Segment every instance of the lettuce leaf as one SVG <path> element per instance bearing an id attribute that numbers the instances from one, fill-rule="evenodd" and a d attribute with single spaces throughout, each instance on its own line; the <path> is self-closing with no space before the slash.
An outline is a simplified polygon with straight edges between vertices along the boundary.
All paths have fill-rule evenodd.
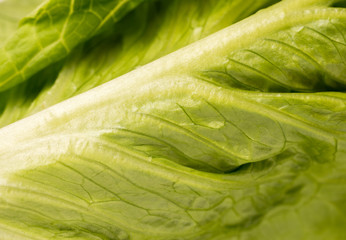
<path id="1" fill-rule="evenodd" d="M 100 1 L 96 2 L 92 1 L 70 0 L 49 0 L 41 7 L 31 15 L 21 20 L 20 27 L 0 50 L 0 91 L 3 91 L 19 83 L 24 81 L 37 72 L 52 63 L 56 62 L 65 56 L 78 44 L 82 42 L 106 28 L 110 23 L 119 21 L 123 16 L 141 2 L 141 0 L 105 1 Z"/>
<path id="2" fill-rule="evenodd" d="M 9 38 L 15 31 L 20 20 L 32 11 L 44 1 L 42 0 L 30 0 L 26 1 L 16 0 L 2 0 L 0 3 L 0 29 L 0 46 L 4 46 L 3 45 L 8 37 Z"/>
<path id="3" fill-rule="evenodd" d="M 118 23 L 111 26 L 103 33 L 78 46 L 68 57 L 66 61 L 58 62 L 38 73 L 20 85 L 2 93 L 0 108 L 3 112 L 0 118 L 0 125 L 3 126 L 39 111 L 73 96 L 106 82 L 182 47 L 200 39 L 237 21 L 251 14 L 260 8 L 274 2 L 273 0 L 251 1 L 244 2 L 238 0 L 230 2 L 226 1 L 216 1 L 182 0 L 164 1 L 146 2 L 138 7 Z"/>
<path id="4" fill-rule="evenodd" d="M 234 240 L 257 239 L 342 239 L 346 237 L 346 135 L 345 54 L 346 10 L 341 7 L 328 7 L 332 1 L 312 1 L 285 0 L 207 37 L 118 77 L 113 80 L 0 129 L 0 235 L 7 239 L 190 239 Z M 111 62 L 106 69 L 113 69 Z M 77 50 L 75 57 L 81 56 Z"/>

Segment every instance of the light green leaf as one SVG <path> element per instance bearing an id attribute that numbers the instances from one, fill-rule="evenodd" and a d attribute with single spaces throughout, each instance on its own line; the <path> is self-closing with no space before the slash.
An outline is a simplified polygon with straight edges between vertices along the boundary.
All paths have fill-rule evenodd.
<path id="1" fill-rule="evenodd" d="M 322 7 L 323 1 L 299 1 L 293 0 L 280 3 L 199 41 L 95 88 L 33 115 L 0 129 L 0 233 L 7 238 L 22 239 L 116 239 L 215 240 L 314 239 L 345 239 L 346 209 L 346 96 L 344 92 L 319 92 L 316 86 L 333 87 L 337 84 L 343 85 L 345 66 L 342 62 L 342 54 L 327 57 L 321 49 L 321 56 L 307 48 L 308 42 L 312 45 L 338 42 L 342 47 L 346 40 L 340 37 L 344 31 L 331 31 L 331 24 L 344 26 L 346 22 L 346 10 Z M 266 63 L 256 57 L 245 63 L 254 68 L 258 68 L 287 87 L 280 88 L 279 91 L 305 90 L 300 82 L 304 80 L 305 68 L 295 68 L 300 62 L 316 76 L 323 73 L 326 77 L 315 80 L 310 89 L 316 93 L 290 93 L 250 91 L 237 88 L 226 80 L 221 84 L 217 76 L 210 74 L 207 80 L 203 74 L 218 69 L 238 71 L 250 86 L 260 79 L 272 87 L 274 83 L 261 75 L 249 82 L 246 72 L 234 67 L 228 59 L 244 60 L 244 49 L 256 48 L 267 39 L 281 40 L 281 35 L 290 36 L 298 29 L 303 29 L 284 43 L 304 51 L 320 64 L 319 68 L 302 57 L 291 65 L 287 64 L 286 55 L 282 54 L 282 62 L 274 57 L 273 68 L 268 69 Z M 311 28 L 331 39 L 321 41 L 320 34 L 313 34 L 300 45 L 299 36 L 309 36 L 304 30 Z M 278 68 L 282 70 L 283 66 L 293 70 L 295 78 L 278 74 Z M 337 48 L 324 48 L 329 54 Z M 270 86 L 259 90 L 274 91 Z M 278 51 L 277 45 L 273 44 L 273 52 Z M 277 56 L 270 53 L 268 58 Z M 263 45 L 268 52 L 270 47 Z"/>
<path id="2" fill-rule="evenodd" d="M 145 64 L 209 35 L 214 32 L 232 24 L 251 14 L 260 8 L 275 2 L 271 0 L 253 1 L 244 2 L 239 0 L 225 1 L 176 0 L 174 1 L 163 1 L 147 2 L 137 7 L 135 11 L 125 17 L 102 34 L 91 39 L 72 52 L 60 72 L 60 64 L 55 65 L 35 75 L 25 83 L 2 93 L 2 102 L 0 106 L 3 110 L 0 120 L 2 126 L 6 125 L 24 117 L 32 114 L 64 100 L 115 78 Z M 35 95 L 31 94 L 32 85 L 36 87 Z M 57 74 L 59 74 L 58 78 L 55 80 Z"/>
<path id="3" fill-rule="evenodd" d="M 278 235 L 285 239 L 304 239 L 305 233 L 317 239 L 324 239 L 326 234 L 337 239 L 344 235 L 345 211 L 344 201 L 346 196 L 344 185 L 345 167 L 346 121 L 346 102 L 344 98 L 319 94 L 272 94 L 241 92 L 223 89 L 201 81 L 183 77 L 163 78 L 136 87 L 136 98 L 130 93 L 134 91 L 129 84 L 117 87 L 108 85 L 78 97 L 2 129 L 1 134 L 1 177 L 3 184 L 1 188 L 2 201 L 1 226 L 9 231 L 27 232 L 35 240 L 36 234 L 44 239 L 84 238 L 89 239 L 222 239 L 237 239 L 238 234 L 250 239 L 266 239 L 261 234 L 274 238 Z M 101 102 L 90 103 L 89 98 L 96 98 L 98 90 L 104 94 L 107 87 L 114 97 L 103 98 Z M 297 230 L 295 223 L 301 219 L 307 225 L 304 231 Z M 266 230 L 269 223 L 275 223 L 283 232 Z M 325 119 L 330 119 L 329 126 L 324 124 Z M 154 90 L 161 89 L 158 94 L 152 95 Z M 310 214 L 317 212 L 312 221 Z M 322 228 L 325 235 L 318 235 Z"/>
<path id="4" fill-rule="evenodd" d="M 3 91 L 18 84 L 19 83 L 25 81 L 30 77 L 47 66 L 62 59 L 70 53 L 77 45 L 103 30 L 112 23 L 118 21 L 128 12 L 137 6 L 142 0 L 93 1 L 73 0 L 49 0 L 34 13 L 30 16 L 23 19 L 18 30 L 15 33 L 0 50 L 0 91 Z"/>
<path id="5" fill-rule="evenodd" d="M 223 66 L 218 66 L 202 73 L 202 75 L 206 80 L 216 78 L 216 83 L 223 85 L 251 90 L 279 92 L 294 91 L 306 92 L 315 91 L 326 91 L 331 90 L 338 91 L 342 91 L 346 90 L 346 47 L 345 43 L 346 29 L 345 21 L 337 19 L 322 19 L 307 24 L 295 26 L 258 39 L 248 47 L 235 50 L 228 55 Z"/>
<path id="6" fill-rule="evenodd" d="M 17 28 L 20 20 L 34 10 L 37 6 L 43 2 L 43 0 L 31 0 L 27 1 L 17 0 L 2 0 L 0 3 L 0 46 L 4 45 L 5 40 L 9 38 L 13 34 Z"/>

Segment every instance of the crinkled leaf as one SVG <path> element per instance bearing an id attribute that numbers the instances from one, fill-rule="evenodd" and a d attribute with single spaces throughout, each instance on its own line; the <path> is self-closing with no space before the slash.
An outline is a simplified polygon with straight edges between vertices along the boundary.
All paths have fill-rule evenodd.
<path id="1" fill-rule="evenodd" d="M 135 11 L 126 16 L 120 22 L 113 25 L 103 33 L 91 39 L 71 53 L 60 72 L 60 63 L 45 69 L 43 73 L 39 72 L 27 81 L 7 91 L 2 94 L 0 108 L 4 109 L 0 121 L 3 126 L 44 109 L 61 101 L 97 86 L 182 47 L 200 39 L 237 21 L 251 14 L 260 8 L 274 2 L 273 0 L 249 1 L 245 3 L 239 0 L 225 1 L 177 0 L 173 1 L 163 1 L 147 2 L 137 7 Z M 33 85 L 36 94 L 32 94 Z"/>
<path id="2" fill-rule="evenodd" d="M 15 32 L 18 26 L 20 20 L 36 8 L 40 4 L 44 1 L 42 0 L 29 0 L 25 1 L 19 0 L 2 0 L 0 3 L 0 46 L 2 46 L 9 37 Z"/>
<path id="3" fill-rule="evenodd" d="M 31 15 L 21 20 L 20 27 L 0 50 L 0 91 L 3 91 L 18 84 L 26 80 L 47 66 L 60 60 L 66 56 L 74 48 L 80 43 L 88 39 L 106 28 L 110 23 L 118 21 L 128 12 L 138 5 L 142 0 L 111 0 L 95 1 L 73 0 L 49 0 Z"/>
<path id="4" fill-rule="evenodd" d="M 290 35 L 300 28 L 302 33 L 313 26 L 315 32 L 326 34 L 333 41 L 346 44 L 339 36 L 342 31 L 324 31 L 334 24 L 346 25 L 346 10 L 308 6 L 309 1 L 297 1 L 282 2 L 211 36 L 98 87 L 1 129 L 0 134 L 0 231 L 6 238 L 25 239 L 212 239 L 342 239 L 346 237 L 346 187 L 346 96 L 344 92 L 287 93 L 251 91 L 235 88 L 228 80 L 220 84 L 218 75 L 202 75 L 216 69 L 239 71 L 237 76 L 247 76 L 245 71 L 230 64 L 239 55 L 239 63 L 248 52 L 242 49 L 257 49 L 259 42 L 269 39 L 279 40 L 283 34 Z M 301 64 L 318 76 L 325 71 L 325 77 L 317 79 L 313 86 L 333 87 L 344 83 L 338 74 L 346 71 L 339 55 L 329 56 L 331 60 L 325 59 L 326 54 L 317 55 L 309 54 L 322 66 L 313 70 L 315 65 L 303 58 Z M 259 79 L 269 86 L 274 85 L 272 79 L 290 83 L 289 75 L 278 75 L 278 69 L 284 72 L 282 63 L 278 62 L 266 72 L 266 63 L 256 58 L 246 63 L 253 69 L 263 66 L 263 70 L 271 79 L 252 73 L 254 85 Z M 321 41 L 318 34 L 304 40 L 302 45 L 298 45 L 299 33 L 297 38 L 286 40 L 285 44 L 307 51 L 305 40 L 313 45 Z M 296 68 L 300 55 L 286 68 L 293 70 L 298 82 L 304 80 L 305 68 Z M 289 88 L 266 88 L 260 90 L 293 91 L 297 83 L 293 81 Z M 276 42 L 271 49 L 278 50 Z M 323 38 L 323 43 L 331 43 Z M 330 71 L 330 66 L 338 71 Z"/>

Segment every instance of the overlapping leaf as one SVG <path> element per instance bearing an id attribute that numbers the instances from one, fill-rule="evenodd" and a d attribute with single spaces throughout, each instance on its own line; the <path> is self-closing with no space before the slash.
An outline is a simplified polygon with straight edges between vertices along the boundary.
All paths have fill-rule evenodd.
<path id="1" fill-rule="evenodd" d="M 2 126 L 6 125 L 31 114 L 37 112 L 68 98 L 97 86 L 134 69 L 204 37 L 233 23 L 251 14 L 260 8 L 276 1 L 266 0 L 244 3 L 238 0 L 232 1 L 215 1 L 183 0 L 168 1 L 147 2 L 141 5 L 133 12 L 118 23 L 109 27 L 104 33 L 93 38 L 72 52 L 65 63 L 57 63 L 39 72 L 24 83 L 7 91 L 2 93 L 0 107 L 3 111 L 0 120 Z"/>
<path id="2" fill-rule="evenodd" d="M 119 21 L 123 16 L 141 2 L 141 0 L 97 1 L 91 1 L 71 0 L 61 1 L 51 0 L 44 2 L 46 3 L 30 16 L 23 19 L 19 28 L 14 34 L 0 50 L 0 91 L 3 91 L 24 81 L 48 65 L 64 58 L 75 46 L 101 31 L 110 23 Z"/>
<path id="3" fill-rule="evenodd" d="M 218 240 L 231 239 L 342 239 L 346 237 L 344 226 L 346 222 L 346 126 L 345 65 L 344 58 L 346 9 L 322 7 L 331 1 L 309 1 L 287 0 L 206 38 L 126 74 L 112 81 L 1 129 L 0 138 L 0 232 L 5 238 L 26 239 L 209 239 Z M 331 90 L 335 92 L 318 92 Z"/>

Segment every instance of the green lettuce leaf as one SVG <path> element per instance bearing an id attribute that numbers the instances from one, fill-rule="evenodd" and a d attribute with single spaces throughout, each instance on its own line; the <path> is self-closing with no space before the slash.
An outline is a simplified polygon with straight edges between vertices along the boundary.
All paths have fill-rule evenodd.
<path id="1" fill-rule="evenodd" d="M 75 0 L 48 0 L 35 13 L 21 20 L 20 27 L 0 50 L 0 91 L 3 91 L 24 81 L 50 64 L 54 63 L 63 58 L 77 45 L 103 30 L 113 22 L 117 22 L 128 12 L 138 5 L 142 0 L 91 1 Z"/>
<path id="2" fill-rule="evenodd" d="M 5 42 L 16 30 L 18 26 L 20 20 L 32 11 L 44 1 L 42 0 L 30 0 L 26 1 L 18 0 L 2 0 L 0 3 L 0 46 L 3 46 Z"/>
<path id="3" fill-rule="evenodd" d="M 17 120 L 46 108 L 68 98 L 83 92 L 117 77 L 154 60 L 211 34 L 251 14 L 260 8 L 275 2 L 274 0 L 250 1 L 244 2 L 239 0 L 229 1 L 219 1 L 181 0 L 173 1 L 148 1 L 143 3 L 119 22 L 111 26 L 103 33 L 80 45 L 69 55 L 67 60 L 51 66 L 38 73 L 23 83 L 2 93 L 0 100 L 0 109 L 2 113 L 0 119 L 0 126 L 4 126 Z"/>
<path id="4" fill-rule="evenodd" d="M 309 1 L 285 0 L 205 38 L 125 74 L 111 81 L 0 129 L 0 236 L 6 239 L 96 239 L 218 240 L 311 239 L 317 240 L 346 238 L 346 146 L 345 41 L 346 9 L 327 7 L 332 1 Z"/>

